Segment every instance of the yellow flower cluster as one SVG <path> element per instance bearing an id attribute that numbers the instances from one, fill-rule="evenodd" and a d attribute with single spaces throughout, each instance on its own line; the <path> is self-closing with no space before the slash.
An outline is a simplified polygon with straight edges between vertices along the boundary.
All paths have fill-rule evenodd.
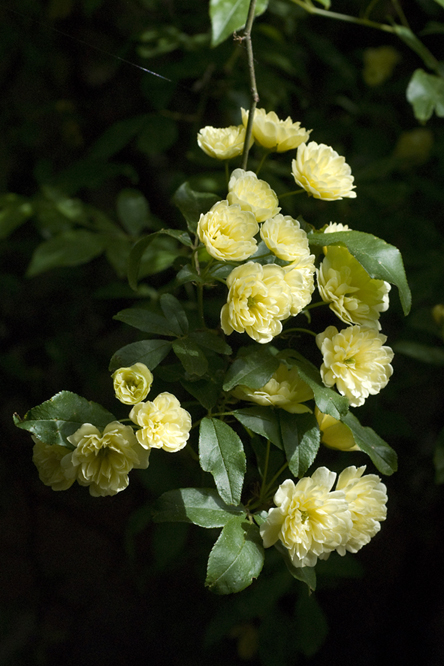
<path id="1" fill-rule="evenodd" d="M 338 479 L 335 490 L 332 490 L 337 475 L 324 467 L 318 468 L 311 476 L 302 478 L 296 484 L 289 478 L 281 484 L 274 497 L 275 508 L 270 509 L 265 522 L 259 527 L 265 548 L 269 547 L 280 541 L 288 551 L 293 566 L 297 567 L 314 566 L 319 558 L 325 559 L 335 550 L 342 556 L 347 551 L 356 552 L 372 538 L 380 529 L 380 522 L 386 518 L 386 504 L 387 500 L 386 487 L 377 476 L 372 474 L 364 476 L 365 466 L 358 468 L 350 467 L 343 471 Z"/>
<path id="2" fill-rule="evenodd" d="M 285 363 L 281 363 L 278 368 L 267 383 L 259 389 L 251 389 L 243 385 L 238 385 L 232 394 L 239 399 L 247 400 L 264 406 L 268 406 L 280 408 L 292 413 L 300 413 L 311 412 L 311 409 L 302 403 L 313 398 L 313 391 L 299 376 L 296 365 L 289 369 Z"/>
<path id="3" fill-rule="evenodd" d="M 256 252 L 257 244 L 255 237 L 259 230 L 259 226 L 253 213 L 247 210 L 242 210 L 238 204 L 231 205 L 225 200 L 216 203 L 209 212 L 201 216 L 198 223 L 197 232 L 199 239 L 205 246 L 209 254 L 220 261 L 243 261 Z"/>
<path id="4" fill-rule="evenodd" d="M 129 416 L 132 421 L 141 427 L 136 433 L 137 440 L 141 446 L 148 451 L 152 448 L 161 448 L 168 452 L 177 452 L 185 447 L 188 439 L 192 424 L 190 414 L 180 406 L 179 400 L 172 394 L 165 392 L 158 395 L 152 402 L 138 403 L 132 409 Z"/>

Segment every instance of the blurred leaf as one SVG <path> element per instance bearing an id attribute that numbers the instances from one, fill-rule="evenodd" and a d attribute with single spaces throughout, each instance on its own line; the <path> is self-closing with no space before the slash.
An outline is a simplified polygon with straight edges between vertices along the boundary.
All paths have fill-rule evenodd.
<path id="1" fill-rule="evenodd" d="M 444 117 L 444 79 L 433 74 L 429 74 L 421 69 L 417 69 L 413 74 L 407 88 L 407 100 L 412 104 L 415 116 L 419 121 L 424 122 L 428 120 L 435 110 L 436 115 L 440 117 Z"/>
<path id="2" fill-rule="evenodd" d="M 255 407 L 245 408 L 233 411 L 233 416 L 245 427 L 255 433 L 260 435 L 271 442 L 280 449 L 282 450 L 283 446 L 281 434 L 281 429 L 278 412 L 270 407 L 256 406 Z"/>
<path id="3" fill-rule="evenodd" d="M 435 469 L 435 481 L 438 485 L 444 483 L 444 427 L 439 434 L 434 453 L 434 458 L 433 458 Z"/>
<path id="4" fill-rule="evenodd" d="M 148 155 L 155 155 L 164 152 L 174 144 L 178 137 L 178 131 L 177 124 L 174 120 L 155 114 L 149 114 L 146 119 L 146 123 L 138 135 L 136 144 L 138 149 L 142 152 Z"/>
<path id="5" fill-rule="evenodd" d="M 362 426 L 356 417 L 350 411 L 340 419 L 346 425 L 350 428 L 356 443 L 362 451 L 368 455 L 377 469 L 384 475 L 392 475 L 397 469 L 397 455 L 395 451 L 370 428 Z"/>
<path id="6" fill-rule="evenodd" d="M 120 191 L 117 198 L 117 215 L 122 225 L 131 236 L 138 236 L 143 229 L 149 227 L 149 222 L 150 212 L 148 202 L 142 193 L 138 190 L 129 188 Z"/>
<path id="7" fill-rule="evenodd" d="M 177 334 L 166 318 L 145 309 L 139 308 L 131 308 L 120 311 L 112 318 L 121 321 L 144 332 L 156 335 L 176 336 Z"/>
<path id="8" fill-rule="evenodd" d="M 207 213 L 215 203 L 221 199 L 218 195 L 205 192 L 197 192 L 192 189 L 187 181 L 178 188 L 174 195 L 173 200 L 183 215 L 187 223 L 188 228 L 192 233 L 196 233 L 197 225 L 201 214 Z"/>
<path id="9" fill-rule="evenodd" d="M 262 569 L 264 561 L 264 552 L 258 527 L 241 517 L 233 517 L 225 525 L 209 556 L 205 585 L 213 592 L 217 594 L 227 594 L 239 592 L 247 587 L 252 583 L 253 579 L 258 577 Z"/>
<path id="10" fill-rule="evenodd" d="M 45 242 L 41 243 L 35 250 L 30 263 L 28 267 L 26 275 L 32 277 L 46 271 L 57 267 L 68 266 L 76 266 L 86 263 L 101 254 L 105 248 L 105 240 L 102 235 L 83 230 L 70 229 Z"/>
<path id="11" fill-rule="evenodd" d="M 161 234 L 165 234 L 174 238 L 186 246 L 191 247 L 192 244 L 189 235 L 185 232 L 169 229 L 163 229 L 142 238 L 134 244 L 131 250 L 128 262 L 128 281 L 131 287 L 135 291 L 137 291 L 138 285 L 140 266 L 144 253 L 152 242 Z"/>
<path id="12" fill-rule="evenodd" d="M 393 347 L 396 353 L 400 353 L 425 363 L 438 366 L 444 366 L 444 347 L 434 347 L 411 341 L 404 341 L 402 340 L 395 343 Z"/>
<path id="13" fill-rule="evenodd" d="M 213 475 L 219 494 L 226 504 L 236 505 L 240 503 L 243 481 L 246 469 L 246 461 L 242 441 L 232 428 L 224 422 L 214 418 L 205 418 L 201 421 L 199 435 L 199 454 L 200 464 L 203 470 Z"/>
<path id="14" fill-rule="evenodd" d="M 409 28 L 397 24 L 393 24 L 393 29 L 400 39 L 405 43 L 422 59 L 426 66 L 432 70 L 436 70 L 437 62 L 432 53 L 427 48 Z"/>
<path id="15" fill-rule="evenodd" d="M 283 410 L 279 410 L 279 418 L 282 440 L 287 460 L 289 464 L 289 469 L 295 477 L 302 477 L 314 461 L 320 446 L 320 432 L 315 415 L 307 413 L 303 414 L 291 414 Z"/>
<path id="16" fill-rule="evenodd" d="M 72 449 L 75 448 L 67 441 L 67 437 L 73 434 L 85 423 L 90 423 L 102 431 L 107 424 L 115 420 L 114 416 L 99 404 L 91 402 L 76 394 L 68 391 L 62 391 L 47 401 L 27 412 L 22 420 L 15 414 L 14 423 L 18 427 L 29 431 L 46 444 L 51 445 L 57 444 Z"/>
<path id="17" fill-rule="evenodd" d="M 189 337 L 186 337 L 174 340 L 172 344 L 174 352 L 181 362 L 186 372 L 190 375 L 196 375 L 200 377 L 206 373 L 208 368 L 208 362 L 204 353 L 198 345 Z"/>
<path id="18" fill-rule="evenodd" d="M 144 340 L 127 345 L 116 352 L 111 359 L 108 371 L 113 372 L 121 367 L 128 367 L 138 362 L 144 363 L 152 371 L 167 355 L 171 348 L 171 342 L 164 340 Z"/>
<path id="19" fill-rule="evenodd" d="M 440 6 L 444 8 L 444 0 L 435 0 L 436 3 L 440 5 Z"/>
<path id="20" fill-rule="evenodd" d="M 353 231 L 345 231 L 325 234 L 317 232 L 308 235 L 310 245 L 317 247 L 332 245 L 338 245 L 345 246 L 372 278 L 385 280 L 398 287 L 402 306 L 405 316 L 409 313 L 411 306 L 411 293 L 407 281 L 401 254 L 398 249 L 383 240 L 365 232 Z"/>
<path id="21" fill-rule="evenodd" d="M 230 391 L 237 385 L 241 384 L 253 389 L 262 388 L 269 380 L 279 366 L 279 360 L 275 358 L 267 347 L 263 346 L 257 348 L 253 348 L 246 355 L 236 359 L 228 371 L 226 375 L 223 387 L 224 391 Z"/>
<path id="22" fill-rule="evenodd" d="M 187 316 L 180 302 L 172 294 L 163 294 L 160 299 L 160 305 L 164 315 L 168 322 L 170 327 L 178 336 L 187 334 L 189 329 L 189 325 Z"/>
<path id="23" fill-rule="evenodd" d="M 8 237 L 13 231 L 24 223 L 33 214 L 33 208 L 25 199 L 14 194 L 7 194 L 0 197 L 0 240 Z"/>
<path id="24" fill-rule="evenodd" d="M 316 598 L 316 595 L 304 594 L 300 594 L 297 599 L 295 613 L 295 624 L 296 644 L 298 651 L 302 652 L 308 658 L 312 657 L 317 653 L 324 643 L 328 634 L 328 624 L 325 616 Z"/>
<path id="25" fill-rule="evenodd" d="M 215 47 L 226 39 L 236 31 L 244 27 L 247 19 L 250 0 L 210 0 L 210 15 L 212 27 L 212 46 Z M 268 4 L 268 0 L 257 0 L 255 16 L 259 16 L 266 11 Z"/>
<path id="26" fill-rule="evenodd" d="M 152 517 L 155 522 L 188 522 L 206 528 L 214 528 L 223 527 L 234 515 L 246 517 L 245 510 L 241 505 L 236 507 L 226 505 L 219 496 L 216 490 L 210 489 L 184 488 L 169 491 L 160 496 L 155 502 L 152 508 Z"/>
<path id="27" fill-rule="evenodd" d="M 122 120 L 115 123 L 105 131 L 92 147 L 89 154 L 89 159 L 96 160 L 107 160 L 128 145 L 135 135 L 139 133 L 148 121 L 150 117 L 148 113 L 131 118 Z"/>
<path id="28" fill-rule="evenodd" d="M 344 396 L 339 395 L 336 391 L 324 385 L 318 368 L 300 355 L 290 350 L 287 356 L 292 356 L 297 358 L 297 367 L 299 376 L 308 384 L 313 391 L 315 402 L 320 411 L 333 417 L 339 419 L 347 413 L 349 405 L 348 399 Z"/>

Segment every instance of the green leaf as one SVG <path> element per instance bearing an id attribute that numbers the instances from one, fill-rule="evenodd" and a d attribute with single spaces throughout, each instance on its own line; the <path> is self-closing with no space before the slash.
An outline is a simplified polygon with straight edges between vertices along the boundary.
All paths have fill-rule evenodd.
<path id="1" fill-rule="evenodd" d="M 297 367 L 299 376 L 308 384 L 313 391 L 315 402 L 321 412 L 328 414 L 338 419 L 347 413 L 349 405 L 348 399 L 340 395 L 332 389 L 327 387 L 323 384 L 319 370 L 311 363 L 306 359 L 299 355 L 292 352 L 291 356 L 297 356 Z"/>
<path id="2" fill-rule="evenodd" d="M 8 237 L 13 231 L 24 223 L 33 214 L 33 207 L 25 199 L 14 194 L 7 194 L 0 197 L 0 240 Z"/>
<path id="3" fill-rule="evenodd" d="M 152 517 L 155 522 L 188 522 L 206 528 L 217 528 L 222 527 L 235 516 L 241 516 L 244 520 L 246 516 L 244 506 L 228 506 L 220 498 L 216 490 L 209 489 L 185 488 L 168 491 L 157 499 L 152 508 Z"/>
<path id="4" fill-rule="evenodd" d="M 149 227 L 150 212 L 148 203 L 145 197 L 139 190 L 128 188 L 120 191 L 117 200 L 117 215 L 121 223 L 127 232 L 132 236 L 138 236 L 143 229 Z"/>
<path id="5" fill-rule="evenodd" d="M 117 153 L 130 143 L 134 136 L 140 132 L 146 123 L 150 115 L 144 114 L 135 117 L 119 121 L 115 123 L 105 131 L 92 147 L 89 154 L 89 159 L 105 161 Z"/>
<path id="6" fill-rule="evenodd" d="M 45 271 L 58 267 L 75 266 L 83 264 L 88 262 L 102 253 L 105 248 L 105 243 L 104 238 L 99 234 L 84 230 L 73 230 L 72 229 L 63 232 L 55 237 L 40 244 L 36 249 L 33 255 L 26 274 L 29 277 L 33 277 Z"/>
<path id="7" fill-rule="evenodd" d="M 362 451 L 368 455 L 376 467 L 382 474 L 389 475 L 393 474 L 397 469 L 397 455 L 395 451 L 370 428 L 362 426 L 357 418 L 350 412 L 340 419 L 346 425 L 350 428 L 356 443 Z"/>
<path id="8" fill-rule="evenodd" d="M 408 45 L 423 61 L 426 66 L 432 70 L 435 70 L 438 64 L 435 58 L 427 48 L 409 28 L 395 24 L 393 26 L 394 31 L 402 41 Z"/>
<path id="9" fill-rule="evenodd" d="M 296 567 L 292 564 L 290 556 L 287 549 L 279 540 L 274 546 L 281 554 L 284 560 L 286 566 L 291 575 L 296 579 L 306 584 L 311 591 L 315 591 L 316 587 L 316 573 L 314 567 Z"/>
<path id="10" fill-rule="evenodd" d="M 396 342 L 393 348 L 396 353 L 400 353 L 422 362 L 438 366 L 444 366 L 444 347 L 435 347 L 426 345 L 412 341 L 401 341 Z"/>
<path id="11" fill-rule="evenodd" d="M 255 407 L 240 409 L 233 412 L 234 416 L 242 425 L 255 433 L 260 435 L 271 442 L 282 451 L 283 447 L 280 423 L 277 411 L 268 407 L 256 406 Z"/>
<path id="12" fill-rule="evenodd" d="M 279 360 L 273 356 L 267 347 L 261 346 L 257 348 L 251 348 L 246 355 L 236 359 L 226 374 L 225 381 L 223 387 L 224 391 L 230 391 L 236 386 L 241 384 L 253 389 L 257 389 L 263 387 L 269 380 L 279 366 Z"/>
<path id="13" fill-rule="evenodd" d="M 111 359 L 108 371 L 113 372 L 121 367 L 128 367 L 138 362 L 144 363 L 152 371 L 167 355 L 171 348 L 171 342 L 164 340 L 144 340 L 127 345 L 116 352 Z"/>
<path id="14" fill-rule="evenodd" d="M 421 69 L 417 69 L 413 74 L 408 85 L 406 95 L 408 100 L 412 105 L 416 119 L 422 122 L 426 122 L 432 115 L 434 111 L 438 117 L 444 117 L 444 79 L 433 74 L 429 74 Z"/>
<path id="15" fill-rule="evenodd" d="M 332 245 L 345 246 L 372 278 L 388 281 L 398 287 L 402 306 L 405 316 L 409 313 L 411 306 L 411 294 L 406 277 L 401 254 L 397 248 L 378 238 L 368 233 L 356 231 L 344 231 L 326 234 L 317 232 L 308 235 L 310 245 L 317 247 Z"/>
<path id="16" fill-rule="evenodd" d="M 227 594 L 239 592 L 249 586 L 253 580 L 258 577 L 262 569 L 264 561 L 264 552 L 258 526 L 253 524 L 240 517 L 233 517 L 224 527 L 209 556 L 205 585 L 216 594 Z"/>
<path id="17" fill-rule="evenodd" d="M 300 594 L 297 599 L 295 613 L 295 626 L 296 644 L 297 650 L 301 652 L 307 657 L 313 657 L 323 645 L 328 635 L 328 626 L 326 618 L 316 598 L 316 595 L 306 594 Z"/>
<path id="18" fill-rule="evenodd" d="M 160 299 L 160 305 L 164 315 L 168 321 L 171 329 L 175 331 L 178 336 L 187 334 L 189 329 L 188 318 L 180 302 L 171 294 L 163 294 Z"/>
<path id="19" fill-rule="evenodd" d="M 211 379 L 199 379 L 195 381 L 192 381 L 181 379 L 181 384 L 192 396 L 196 398 L 205 409 L 210 410 L 214 408 L 219 398 L 221 391 L 221 384 L 216 383 Z"/>
<path id="20" fill-rule="evenodd" d="M 303 414 L 291 414 L 283 410 L 279 410 L 279 417 L 282 439 L 287 460 L 289 464 L 289 469 L 295 477 L 302 477 L 314 461 L 320 446 L 320 432 L 315 415 L 307 413 Z"/>
<path id="21" fill-rule="evenodd" d="M 212 474 L 218 491 L 223 501 L 230 505 L 238 505 L 240 501 L 244 476 L 246 469 L 246 461 L 242 441 L 230 426 L 220 420 L 211 418 L 205 418 L 201 420 L 199 436 L 199 454 L 200 464 L 203 470 Z"/>
<path id="22" fill-rule="evenodd" d="M 97 403 L 91 402 L 76 394 L 68 391 L 62 391 L 47 401 L 29 411 L 21 421 L 19 417 L 14 416 L 14 423 L 18 427 L 29 431 L 46 444 L 51 445 L 57 444 L 73 449 L 72 445 L 67 441 L 67 437 L 73 434 L 85 423 L 90 423 L 102 431 L 109 422 L 116 420 L 114 415 Z"/>
<path id="23" fill-rule="evenodd" d="M 120 311 L 112 318 L 123 322 L 135 328 L 144 332 L 156 335 L 175 336 L 177 335 L 170 323 L 166 318 L 145 309 L 139 308 L 131 308 Z"/>
<path id="24" fill-rule="evenodd" d="M 186 372 L 190 375 L 196 375 L 200 377 L 206 373 L 208 368 L 208 362 L 204 353 L 196 343 L 190 337 L 186 337 L 173 341 L 173 350 L 174 352 L 181 362 Z"/>
<path id="25" fill-rule="evenodd" d="M 197 192 L 192 189 L 188 182 L 184 182 L 174 194 L 173 200 L 183 215 L 187 223 L 188 228 L 192 233 L 196 233 L 197 225 L 201 214 L 207 213 L 213 205 L 219 201 L 220 197 L 215 194 L 203 192 Z"/>
<path id="26" fill-rule="evenodd" d="M 433 460 L 435 468 L 435 480 L 436 484 L 440 484 L 444 483 L 444 427 L 439 434 L 434 453 L 434 457 Z"/>
<path id="27" fill-rule="evenodd" d="M 178 137 L 178 129 L 177 124 L 173 119 L 150 113 L 147 117 L 147 122 L 141 130 L 136 140 L 137 149 L 150 156 L 159 154 L 165 151 L 175 143 Z"/>
<path id="28" fill-rule="evenodd" d="M 444 0 L 436 0 L 434 1 L 438 3 L 436 4 L 438 4 L 442 7 L 444 8 Z"/>
<path id="29" fill-rule="evenodd" d="M 170 236 L 174 238 L 186 246 L 191 247 L 192 243 L 188 233 L 177 230 L 163 229 L 142 238 L 134 244 L 131 250 L 128 262 L 128 281 L 131 287 L 135 292 L 138 289 L 139 269 L 141 261 L 146 250 L 158 235 L 163 234 Z"/>
<path id="30" fill-rule="evenodd" d="M 190 337 L 200 346 L 220 354 L 226 355 L 230 355 L 232 351 L 231 347 L 220 337 L 215 332 L 208 330 L 204 331 L 194 331 L 190 333 Z"/>
<path id="31" fill-rule="evenodd" d="M 244 27 L 247 19 L 250 0 L 210 0 L 210 15 L 212 27 L 212 46 L 214 47 L 221 43 L 236 31 Z M 257 0 L 255 15 L 258 16 L 266 11 L 268 4 L 268 0 Z"/>

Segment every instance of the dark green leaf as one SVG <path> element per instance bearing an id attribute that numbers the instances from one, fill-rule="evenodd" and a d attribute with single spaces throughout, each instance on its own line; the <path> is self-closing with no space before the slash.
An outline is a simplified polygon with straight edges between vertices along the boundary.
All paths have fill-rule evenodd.
<path id="1" fill-rule="evenodd" d="M 296 567 L 292 564 L 290 556 L 287 549 L 279 540 L 274 546 L 282 555 L 286 566 L 291 575 L 296 579 L 306 584 L 311 591 L 315 591 L 316 587 L 316 573 L 314 567 Z"/>
<path id="2" fill-rule="evenodd" d="M 117 200 L 117 213 L 119 220 L 128 233 L 133 236 L 138 236 L 143 229 L 149 227 L 149 222 L 150 212 L 148 202 L 142 193 L 138 190 L 129 188 L 120 191 Z"/>
<path id="3" fill-rule="evenodd" d="M 224 339 L 220 337 L 214 332 L 208 330 L 206 331 L 193 331 L 189 336 L 200 346 L 209 349 L 219 354 L 228 355 L 232 353 L 231 347 L 226 343 Z"/>
<path id="4" fill-rule="evenodd" d="M 147 117 L 147 121 L 138 136 L 136 143 L 138 150 L 148 155 L 155 155 L 164 152 L 174 144 L 178 137 L 178 131 L 177 124 L 173 119 L 150 113 Z"/>
<path id="5" fill-rule="evenodd" d="M 432 70 L 436 70 L 438 64 L 435 58 L 427 48 L 409 28 L 394 23 L 393 27 L 394 31 L 402 41 L 408 45 L 423 61 L 426 66 Z"/>
<path id="6" fill-rule="evenodd" d="M 402 306 L 405 316 L 409 313 L 411 305 L 411 293 L 407 281 L 401 254 L 397 248 L 370 234 L 357 231 L 344 231 L 326 234 L 317 232 L 308 235 L 310 245 L 317 247 L 332 245 L 338 245 L 345 246 L 372 278 L 388 281 L 398 287 Z"/>
<path id="7" fill-rule="evenodd" d="M 278 411 L 274 410 L 269 407 L 255 406 L 255 407 L 240 409 L 233 412 L 233 414 L 240 423 L 250 430 L 260 435 L 271 442 L 280 449 L 283 449 Z"/>
<path id="8" fill-rule="evenodd" d="M 263 345 L 257 348 L 253 348 L 251 352 L 235 360 L 226 375 L 223 387 L 225 391 L 230 391 L 236 386 L 241 384 L 253 389 L 257 389 L 263 387 L 269 380 L 279 366 L 279 360 L 271 354 L 268 348 Z"/>
<path id="9" fill-rule="evenodd" d="M 199 436 L 199 452 L 200 464 L 203 470 L 212 473 L 220 496 L 227 504 L 236 505 L 240 503 L 243 481 L 246 469 L 246 460 L 242 442 L 233 429 L 221 420 L 210 418 L 204 418 L 201 422 Z"/>
<path id="10" fill-rule="evenodd" d="M 175 331 L 176 335 L 185 335 L 188 333 L 189 327 L 187 316 L 180 302 L 171 294 L 163 294 L 160 299 L 160 305 L 166 319 L 168 320 L 171 330 Z"/>
<path id="11" fill-rule="evenodd" d="M 16 415 L 13 422 L 18 427 L 29 431 L 46 444 L 51 445 L 58 444 L 69 448 L 73 448 L 66 438 L 73 434 L 85 423 L 89 423 L 95 426 L 100 430 L 104 429 L 107 424 L 115 420 L 114 416 L 99 404 L 91 402 L 76 394 L 68 391 L 62 391 L 47 401 L 29 411 L 21 421 Z"/>
<path id="12" fill-rule="evenodd" d="M 57 267 L 74 266 L 80 265 L 88 262 L 102 253 L 105 248 L 105 240 L 102 235 L 90 232 L 82 229 L 78 230 L 71 229 L 61 233 L 55 237 L 42 243 L 36 248 L 27 271 L 27 276 L 32 277 L 46 271 Z"/>
<path id="13" fill-rule="evenodd" d="M 189 264 L 184 265 L 179 271 L 176 276 L 176 284 L 181 285 L 190 282 L 203 283 L 204 281 L 197 272 L 194 266 Z"/>
<path id="14" fill-rule="evenodd" d="M 14 194 L 6 194 L 0 198 L 0 239 L 7 238 L 13 231 L 24 223 L 33 214 L 33 207 L 24 199 Z"/>
<path id="15" fill-rule="evenodd" d="M 116 352 L 111 359 L 108 371 L 113 372 L 121 367 L 128 367 L 138 362 L 144 363 L 152 371 L 167 355 L 171 348 L 171 342 L 164 340 L 144 340 L 127 345 Z"/>
<path id="16" fill-rule="evenodd" d="M 319 370 L 310 362 L 298 354 L 297 357 L 297 367 L 299 376 L 308 384 L 313 391 L 316 404 L 321 412 L 328 414 L 337 419 L 348 412 L 349 403 L 347 398 L 338 394 L 337 392 L 327 387 L 323 384 Z"/>
<path id="17" fill-rule="evenodd" d="M 250 0 L 210 0 L 210 15 L 212 26 L 212 46 L 215 47 L 229 37 L 234 32 L 244 27 L 247 19 Z M 258 16 L 266 11 L 268 4 L 268 0 L 257 0 L 255 15 Z"/>
<path id="18" fill-rule="evenodd" d="M 156 500 L 151 511 L 154 522 L 188 522 L 206 528 L 215 528 L 222 527 L 235 516 L 246 517 L 245 510 L 242 506 L 228 506 L 222 501 L 216 490 L 209 489 L 185 488 L 166 492 Z"/>
<path id="19" fill-rule="evenodd" d="M 166 318 L 142 308 L 131 308 L 120 311 L 112 318 L 123 322 L 139 330 L 156 335 L 175 336 L 177 335 L 170 323 Z"/>
<path id="20" fill-rule="evenodd" d="M 192 189 L 187 181 L 178 188 L 174 195 L 173 201 L 182 213 L 187 223 L 188 228 L 192 233 L 196 233 L 197 225 L 201 214 L 208 212 L 212 206 L 221 199 L 215 194 L 203 192 L 197 192 Z"/>
<path id="21" fill-rule="evenodd" d="M 401 341 L 403 340 L 396 342 L 393 348 L 396 353 L 400 353 L 422 362 L 438 366 L 444 366 L 444 347 L 434 347 L 411 341 Z"/>
<path id="22" fill-rule="evenodd" d="M 233 517 L 225 525 L 209 556 L 205 585 L 212 591 L 218 594 L 227 594 L 239 592 L 247 587 L 252 583 L 253 579 L 258 577 L 262 569 L 264 560 L 264 552 L 258 527 L 240 517 Z"/>
<path id="23" fill-rule="evenodd" d="M 291 414 L 283 410 L 279 410 L 279 417 L 282 439 L 287 460 L 289 464 L 289 469 L 295 477 L 302 477 L 314 461 L 320 446 L 320 433 L 315 415 L 307 413 L 301 414 Z"/>
<path id="24" fill-rule="evenodd" d="M 219 398 L 221 391 L 221 384 L 216 383 L 210 379 L 199 379 L 195 381 L 189 381 L 181 378 L 181 385 L 195 398 L 196 398 L 205 409 L 210 410 L 214 408 Z"/>
<path id="25" fill-rule="evenodd" d="M 206 373 L 208 368 L 208 362 L 204 353 L 198 345 L 193 340 L 188 337 L 173 341 L 173 348 L 174 352 L 181 362 L 186 372 L 190 375 L 196 375 L 200 377 Z"/>
<path id="26" fill-rule="evenodd" d="M 407 88 L 407 100 L 412 104 L 415 116 L 419 121 L 424 122 L 430 118 L 435 110 L 436 115 L 440 117 L 444 117 L 444 80 L 442 77 L 430 74 L 421 69 L 417 69 L 413 74 Z"/>
<path id="27" fill-rule="evenodd" d="M 115 123 L 105 131 L 103 135 L 97 140 L 90 151 L 89 158 L 93 160 L 107 160 L 126 146 L 142 129 L 149 118 L 148 113 L 135 117 L 119 121 Z"/>
<path id="28" fill-rule="evenodd" d="M 149 246 L 159 234 L 165 234 L 174 238 L 185 245 L 191 247 L 191 239 L 187 233 L 176 230 L 163 229 L 142 238 L 134 244 L 131 250 L 128 262 L 128 281 L 131 287 L 135 291 L 137 292 L 139 276 L 139 269 L 142 258 L 146 250 Z"/>
<path id="29" fill-rule="evenodd" d="M 376 467 L 382 474 L 389 475 L 393 474 L 397 469 L 397 455 L 395 451 L 370 428 L 362 426 L 356 417 L 350 412 L 340 419 L 346 425 L 350 428 L 356 443 L 362 451 L 368 455 Z"/>
<path id="30" fill-rule="evenodd" d="M 296 645 L 297 649 L 307 657 L 313 657 L 323 645 L 327 637 L 328 631 L 328 626 L 326 618 L 315 596 L 307 593 L 298 595 L 295 612 L 295 623 Z"/>

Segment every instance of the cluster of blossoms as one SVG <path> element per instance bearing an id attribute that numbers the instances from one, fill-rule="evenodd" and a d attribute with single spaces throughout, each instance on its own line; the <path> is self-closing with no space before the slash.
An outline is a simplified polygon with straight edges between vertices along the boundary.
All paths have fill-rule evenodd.
<path id="1" fill-rule="evenodd" d="M 76 481 L 83 486 L 88 486 L 91 496 L 103 496 L 114 495 L 126 488 L 129 482 L 128 475 L 133 468 L 144 469 L 148 467 L 151 448 L 161 448 L 168 452 L 177 452 L 186 446 L 192 424 L 190 414 L 180 406 L 179 400 L 172 394 L 165 392 L 160 394 L 152 401 L 141 402 L 148 396 L 153 379 L 151 371 L 142 363 L 137 363 L 132 366 L 119 369 L 112 375 L 116 397 L 124 404 L 133 406 L 128 417 L 138 428 L 135 432 L 133 427 L 114 421 L 108 424 L 102 432 L 92 424 L 86 422 L 66 440 L 73 446 L 72 450 L 60 445 L 48 445 L 34 437 L 33 460 L 38 470 L 41 481 L 55 490 L 66 490 Z"/>
<path id="2" fill-rule="evenodd" d="M 386 507 L 387 497 L 386 488 L 377 475 L 372 474 L 364 475 L 365 467 L 349 466 L 338 477 L 335 490 L 332 490 L 337 475 L 324 467 L 319 468 L 309 477 L 302 478 L 296 484 L 289 478 L 281 484 L 274 497 L 276 508 L 272 508 L 261 526 L 260 531 L 265 547 L 269 547 L 280 541 L 288 551 L 293 566 L 297 567 L 314 566 L 318 559 L 327 559 L 332 551 L 336 551 L 341 555 L 345 555 L 346 551 L 357 553 L 380 529 L 380 524 L 386 517 Z"/>

